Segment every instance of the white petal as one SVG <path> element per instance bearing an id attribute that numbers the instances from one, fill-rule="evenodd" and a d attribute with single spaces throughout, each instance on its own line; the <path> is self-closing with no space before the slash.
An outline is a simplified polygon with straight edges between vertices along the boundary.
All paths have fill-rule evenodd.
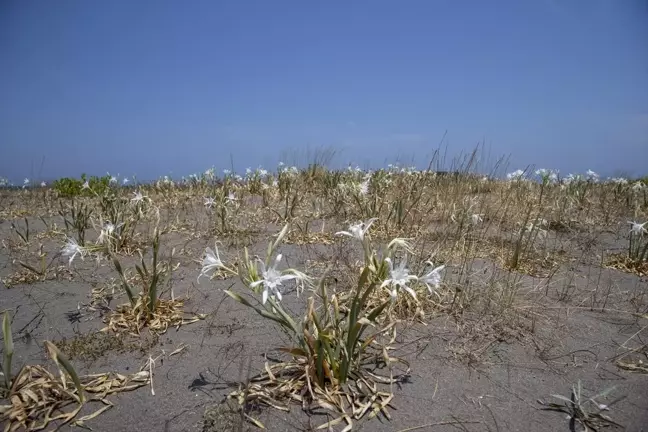
<path id="1" fill-rule="evenodd" d="M 387 262 L 389 267 L 390 273 L 393 272 L 393 264 L 390 258 L 388 256 L 386 259 L 385 257 L 385 262 Z"/>
<path id="2" fill-rule="evenodd" d="M 296 279 L 299 277 L 293 274 L 284 274 L 286 275 L 282 275 L 278 278 L 280 282 Z"/>
<path id="3" fill-rule="evenodd" d="M 268 296 L 268 288 L 264 289 L 264 290 L 262 294 L 262 304 L 265 304 L 267 302 Z"/>
<path id="4" fill-rule="evenodd" d="M 390 291 L 391 301 L 393 302 L 397 300 L 397 289 L 395 287 Z"/>
<path id="5" fill-rule="evenodd" d="M 415 300 L 417 299 L 415 291 L 409 287 L 405 285 L 403 285 L 402 288 L 412 296 Z"/>

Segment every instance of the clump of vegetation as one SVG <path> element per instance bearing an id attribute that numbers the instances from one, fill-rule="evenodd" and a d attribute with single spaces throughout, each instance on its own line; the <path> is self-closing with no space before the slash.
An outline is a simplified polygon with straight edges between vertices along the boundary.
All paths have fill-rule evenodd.
<path id="1" fill-rule="evenodd" d="M 293 400 L 298 396 L 306 405 L 336 410 L 341 417 L 329 422 L 328 427 L 344 420 L 351 428 L 354 419 L 358 420 L 366 414 L 372 416 L 386 409 L 393 397 L 392 393 L 373 390 L 370 396 L 374 399 L 372 411 L 358 408 L 367 396 L 367 390 L 360 391 L 348 381 L 372 383 L 374 378 L 364 370 L 367 364 L 382 364 L 390 370 L 397 364 L 408 365 L 403 360 L 390 356 L 389 351 L 396 322 L 388 312 L 402 292 L 417 301 L 416 284 L 431 290 L 430 284 L 439 287 L 441 266 L 420 277 L 409 273 L 405 256 L 397 266 L 393 262 L 397 248 L 409 249 L 404 239 L 394 239 L 387 246 L 385 253 L 380 254 L 373 248 L 367 232 L 373 221 L 354 225 L 338 234 L 350 237 L 361 243 L 365 262 L 354 286 L 350 287 L 347 295 L 329 294 L 327 274 L 321 277 L 312 296 L 308 298 L 306 312 L 297 316 L 290 313 L 281 305 L 281 290 L 285 283 L 296 282 L 298 293 L 311 284 L 312 278 L 300 271 L 292 268 L 279 270 L 282 254 L 274 255 L 289 229 L 287 224 L 274 241 L 269 243 L 265 259 L 251 260 L 246 248 L 237 271 L 223 264 L 217 249 L 206 248 L 201 275 L 206 275 L 215 270 L 238 276 L 251 292 L 253 297 L 230 290 L 224 292 L 241 304 L 251 308 L 261 316 L 278 325 L 282 332 L 288 335 L 293 345 L 280 349 L 291 356 L 287 361 L 267 367 L 265 372 L 253 380 L 249 388 L 232 394 L 241 404 L 252 397 L 260 402 Z M 392 372 L 389 377 L 385 377 L 386 382 L 396 382 Z M 353 412 L 351 416 L 347 413 L 349 406 Z M 258 305 L 257 295 L 262 298 Z M 342 393 L 346 398 L 338 398 Z"/>
<path id="2" fill-rule="evenodd" d="M 140 251 L 140 264 L 135 266 L 141 289 L 138 293 L 128 278 L 116 256 L 111 253 L 111 258 L 122 282 L 122 286 L 128 297 L 130 303 L 122 306 L 108 318 L 108 328 L 116 332 L 125 331 L 137 335 L 142 328 L 147 327 L 152 331 L 160 334 L 165 332 L 170 327 L 189 324 L 205 318 L 201 315 L 185 316 L 183 309 L 183 301 L 175 298 L 172 290 L 170 290 L 170 299 L 162 298 L 162 287 L 164 283 L 164 278 L 169 276 L 171 269 L 171 260 L 173 252 L 168 264 L 159 261 L 160 233 L 156 228 L 153 241 L 151 262 L 147 265 L 143 255 Z"/>
<path id="3" fill-rule="evenodd" d="M 79 179 L 67 177 L 55 180 L 52 184 L 52 188 L 58 193 L 60 197 L 71 198 L 81 196 L 102 196 L 110 187 L 112 177 L 108 175 L 100 177 L 96 176 L 92 176 L 88 177 L 84 172 Z"/>
<path id="4" fill-rule="evenodd" d="M 150 377 L 148 370 L 127 376 L 116 374 L 98 374 L 86 376 L 79 376 L 67 357 L 55 344 L 49 341 L 44 341 L 44 345 L 50 357 L 59 369 L 60 377 L 56 376 L 42 365 L 24 365 L 14 377 L 11 371 L 11 363 L 14 352 L 9 313 L 5 312 L 3 321 L 4 359 L 2 364 L 3 382 L 0 395 L 7 399 L 8 405 L 0 405 L 0 422 L 4 422 L 6 431 L 25 430 L 39 430 L 47 428 L 53 423 L 59 428 L 66 424 L 82 425 L 86 421 L 93 419 L 113 406 L 105 397 L 110 394 L 137 389 L 149 383 Z M 90 414 L 77 418 L 83 407 L 93 402 L 100 402 L 103 406 Z"/>
<path id="5" fill-rule="evenodd" d="M 213 429 L 242 427 L 241 420 L 262 427 L 255 410 L 269 406 L 287 411 L 295 401 L 308 412 L 321 409 L 329 412 L 320 429 L 353 428 L 363 419 L 375 416 L 389 417 L 397 394 L 391 388 L 408 380 L 411 355 L 442 319 L 444 332 L 457 333 L 443 340 L 441 349 L 457 361 L 484 365 L 501 342 L 528 341 L 543 351 L 541 326 L 560 308 L 618 311 L 630 304 L 632 317 L 646 317 L 646 294 L 639 288 L 619 288 L 610 280 L 608 289 L 592 288 L 593 274 L 587 273 L 587 290 L 580 287 L 582 270 L 610 265 L 628 273 L 646 274 L 648 266 L 646 185 L 642 182 L 618 178 L 603 180 L 595 173 L 562 176 L 551 170 L 517 170 L 504 177 L 496 171 L 477 176 L 473 153 L 465 167 L 446 172 L 393 165 L 372 172 L 353 167 L 331 171 L 317 161 L 304 169 L 280 164 L 275 171 L 249 168 L 243 176 L 227 170 L 220 178 L 213 169 L 181 179 L 165 178 L 133 189 L 120 186 L 114 177 L 62 179 L 53 186 L 56 193 L 34 192 L 35 187 L 12 191 L 0 212 L 13 220 L 12 234 L 6 248 L 17 271 L 6 279 L 7 284 L 30 283 L 65 275 L 93 285 L 90 304 L 77 303 L 74 319 L 103 319 L 103 330 L 56 341 L 57 359 L 92 361 L 108 352 L 148 354 L 150 360 L 160 333 L 202 319 L 217 293 L 226 307 L 233 300 L 276 330 L 278 355 L 264 352 L 266 363 L 228 395 L 227 402 L 205 413 Z M 572 397 L 561 399 L 560 409 L 590 428 L 605 416 L 575 387 Z M 645 373 L 644 345 L 620 354 L 613 364 L 623 369 Z M 203 249 L 199 280 L 209 276 L 214 286 L 206 289 L 186 280 L 206 240 L 216 236 L 216 247 Z M 11 374 L 12 349 L 3 349 L 3 389 L 16 388 L 16 376 Z M 39 223 L 25 214 L 63 217 L 65 231 L 41 218 L 49 232 L 47 238 L 37 231 Z M 175 297 L 175 280 L 200 294 L 195 314 L 187 311 L 194 296 Z M 30 369 L 27 378 L 56 387 L 45 369 Z M 95 279 L 107 264 L 117 284 L 111 285 Z M 87 397 L 97 382 L 87 377 L 77 377 Z M 83 393 L 68 385 L 69 401 L 80 400 Z M 77 257 L 91 262 L 73 272 L 70 268 Z M 633 277 L 599 269 L 599 280 L 611 275 Z M 269 236 L 268 248 L 260 252 L 255 248 Z M 426 334 L 410 342 L 411 330 Z M 645 326 L 638 325 L 636 335 L 644 336 Z M 235 317 L 236 326 L 245 326 L 244 318 Z M 56 240 L 54 251 L 43 244 Z M 67 266 L 55 265 L 62 255 Z M 35 388 L 24 385 L 23 396 Z M 118 380 L 115 388 L 130 385 Z"/>
<path id="6" fill-rule="evenodd" d="M 623 427 L 611 419 L 606 413 L 619 399 L 607 404 L 601 403 L 614 391 L 615 387 L 612 387 L 594 396 L 588 396 L 584 393 L 580 379 L 577 385 L 573 386 L 570 397 L 566 397 L 561 395 L 552 395 L 552 397 L 561 401 L 563 403 L 547 403 L 545 409 L 566 413 L 569 419 L 569 424 L 570 430 L 575 430 L 576 423 L 586 431 L 595 431 L 605 427 L 615 426 Z"/>
<path id="7" fill-rule="evenodd" d="M 87 228 L 90 228 L 91 224 L 91 219 L 94 209 L 87 203 L 72 199 L 69 205 L 65 206 L 61 201 L 61 209 L 59 213 L 63 219 L 66 229 L 75 231 L 78 242 L 81 246 L 85 246 L 85 233 Z"/>
<path id="8" fill-rule="evenodd" d="M 648 222 L 641 223 L 629 221 L 631 228 L 629 232 L 629 237 L 627 254 L 613 255 L 609 264 L 611 267 L 643 275 L 648 274 L 648 231 L 645 227 Z"/>

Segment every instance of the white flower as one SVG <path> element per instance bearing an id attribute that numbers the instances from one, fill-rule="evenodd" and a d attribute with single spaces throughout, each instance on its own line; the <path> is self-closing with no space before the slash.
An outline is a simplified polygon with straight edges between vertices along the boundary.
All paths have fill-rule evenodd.
<path id="1" fill-rule="evenodd" d="M 46 187 L 47 185 L 45 181 L 42 181 L 40 185 L 42 187 Z"/>
<path id="2" fill-rule="evenodd" d="M 223 172 L 224 175 L 227 176 L 231 174 L 231 171 L 228 169 L 224 169 Z"/>
<path id="3" fill-rule="evenodd" d="M 71 238 L 68 238 L 67 242 L 61 250 L 62 255 L 65 257 L 69 257 L 69 265 L 71 265 L 74 259 L 79 254 L 83 260 L 86 252 L 85 249 L 78 245 L 75 239 Z"/>
<path id="4" fill-rule="evenodd" d="M 646 233 L 648 233 L 648 232 L 644 226 L 648 223 L 648 221 L 641 224 L 638 223 L 633 221 L 628 221 L 628 223 L 632 225 L 630 232 L 631 234 L 641 236 Z"/>
<path id="5" fill-rule="evenodd" d="M 25 178 L 23 182 L 25 184 L 23 185 L 28 185 L 30 182 L 31 181 L 27 178 Z"/>
<path id="6" fill-rule="evenodd" d="M 363 182 L 358 185 L 358 190 L 360 195 L 365 196 L 369 193 L 370 177 L 371 176 L 367 176 Z"/>
<path id="7" fill-rule="evenodd" d="M 110 180 L 109 181 L 110 184 L 114 184 L 118 182 L 118 180 L 115 176 L 111 176 Z"/>
<path id="8" fill-rule="evenodd" d="M 402 288 L 416 300 L 416 292 L 406 285 L 411 281 L 414 281 L 418 279 L 416 275 L 410 275 L 409 271 L 406 267 L 407 261 L 407 255 L 401 261 L 398 267 L 394 268 L 391 258 L 385 258 L 385 262 L 388 263 L 390 276 L 381 284 L 381 288 L 391 285 L 392 289 L 390 290 L 390 294 L 392 301 L 396 300 L 398 292 L 398 288 Z"/>
<path id="9" fill-rule="evenodd" d="M 473 225 L 476 225 L 482 222 L 483 222 L 483 215 L 481 214 L 472 214 L 471 217 L 471 221 Z"/>
<path id="10" fill-rule="evenodd" d="M 224 266 L 220 258 L 218 249 L 215 244 L 215 251 L 208 247 L 205 250 L 202 262 L 202 269 L 199 275 L 197 281 L 203 276 L 208 276 L 208 272 L 209 273 L 220 268 L 225 267 Z"/>
<path id="11" fill-rule="evenodd" d="M 110 222 L 107 222 L 101 231 L 97 241 L 99 243 L 103 243 L 107 241 L 113 234 L 116 228 L 116 226 Z"/>
<path id="12" fill-rule="evenodd" d="M 226 201 L 228 204 L 232 204 L 236 201 L 238 200 L 233 192 L 230 192 L 227 197 L 226 200 Z"/>
<path id="13" fill-rule="evenodd" d="M 356 239 L 362 242 L 364 238 L 367 231 L 370 227 L 378 218 L 372 218 L 367 221 L 352 225 L 349 227 L 349 231 L 344 231 L 336 232 L 335 235 L 341 235 L 351 237 Z"/>
<path id="14" fill-rule="evenodd" d="M 125 185 L 129 182 L 129 179 L 128 178 L 124 178 L 122 181 L 122 184 Z"/>
<path id="15" fill-rule="evenodd" d="M 580 176 L 569 173 L 563 180 L 563 184 L 568 185 L 569 185 L 572 183 L 580 181 Z"/>
<path id="16" fill-rule="evenodd" d="M 82 188 L 83 189 L 88 189 L 90 188 L 89 183 L 87 180 L 83 183 Z"/>
<path id="17" fill-rule="evenodd" d="M 433 263 L 431 261 L 427 261 L 427 264 L 433 268 L 430 272 L 426 274 L 419 279 L 425 284 L 431 295 L 433 292 L 432 286 L 434 289 L 438 289 L 440 285 L 441 277 L 440 273 L 445 267 L 445 265 L 442 265 L 435 268 Z"/>
<path id="18" fill-rule="evenodd" d="M 535 174 L 539 176 L 543 182 L 548 183 L 553 183 L 557 182 L 558 178 L 557 172 L 553 170 L 549 169 L 545 169 L 543 168 L 544 169 L 539 169 L 535 171 Z"/>
<path id="19" fill-rule="evenodd" d="M 593 182 L 597 182 L 599 178 L 599 174 L 591 170 L 587 170 L 586 173 L 586 175 L 587 179 Z"/>
<path id="20" fill-rule="evenodd" d="M 205 197 L 205 200 L 204 205 L 209 208 L 212 208 L 215 204 L 215 199 L 212 197 Z"/>
<path id="21" fill-rule="evenodd" d="M 265 304 L 270 294 L 277 297 L 280 302 L 282 299 L 282 295 L 279 288 L 285 282 L 291 280 L 298 279 L 299 277 L 293 274 L 283 274 L 276 269 L 282 258 L 282 254 L 278 254 L 273 264 L 266 269 L 264 262 L 259 259 L 259 263 L 261 267 L 261 271 L 262 279 L 251 283 L 249 288 L 255 288 L 260 285 L 263 284 L 264 289 L 262 295 L 262 303 Z"/>
<path id="22" fill-rule="evenodd" d="M 137 204 L 138 204 L 146 199 L 148 199 L 148 197 L 143 195 L 140 190 L 135 192 L 133 192 L 134 197 L 131 200 L 132 203 Z"/>
<path id="23" fill-rule="evenodd" d="M 508 174 L 507 175 L 507 179 L 513 181 L 520 180 L 522 179 L 524 175 L 524 171 L 520 169 L 517 170 Z"/>

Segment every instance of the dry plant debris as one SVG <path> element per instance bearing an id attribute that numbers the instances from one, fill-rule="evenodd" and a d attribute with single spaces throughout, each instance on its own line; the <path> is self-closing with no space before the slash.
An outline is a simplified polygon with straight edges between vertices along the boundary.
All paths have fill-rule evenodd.
<path id="1" fill-rule="evenodd" d="M 337 414 L 338 417 L 319 426 L 318 429 L 327 429 L 343 422 L 347 425 L 343 430 L 350 431 L 353 427 L 353 420 L 359 420 L 366 416 L 370 419 L 381 414 L 387 419 L 391 419 L 388 409 L 394 396 L 391 391 L 379 390 L 378 383 L 390 385 L 398 382 L 394 378 L 380 376 L 367 371 L 356 372 L 347 383 L 332 390 L 323 388 L 313 383 L 309 366 L 304 360 L 300 362 L 284 362 L 271 365 L 266 362 L 264 372 L 250 379 L 248 384 L 230 393 L 228 397 L 237 401 L 246 419 L 257 427 L 266 428 L 259 420 L 255 419 L 246 412 L 257 405 L 269 406 L 282 411 L 289 411 L 291 401 L 300 404 L 304 410 L 314 411 L 320 408 Z"/>
<path id="2" fill-rule="evenodd" d="M 159 299 L 153 312 L 149 312 L 146 306 L 145 299 L 140 296 L 136 302 L 135 306 L 128 304 L 121 305 L 114 311 L 107 315 L 105 319 L 107 326 L 102 329 L 102 331 L 112 331 L 118 333 L 129 333 L 136 336 L 140 335 L 142 329 L 147 328 L 153 333 L 160 335 L 165 333 L 168 329 L 173 327 L 178 328 L 183 325 L 191 324 L 199 321 L 205 318 L 205 315 L 189 313 L 184 311 L 184 300 L 178 299 Z"/>
<path id="3" fill-rule="evenodd" d="M 111 408 L 114 404 L 105 398 L 111 394 L 134 390 L 148 384 L 150 379 L 148 370 L 129 375 L 110 373 L 90 375 L 80 377 L 84 392 L 89 395 L 85 400 L 81 399 L 75 386 L 70 384 L 62 372 L 60 377 L 54 375 L 42 366 L 35 366 L 24 366 L 14 379 L 9 396 L 10 405 L 0 405 L 0 422 L 6 422 L 4 432 L 12 432 L 23 429 L 30 431 L 42 430 L 51 425 L 58 428 L 64 424 L 71 423 L 78 426 Z M 76 416 L 80 413 L 83 407 L 92 402 L 100 402 L 104 406 L 89 414 L 75 420 Z"/>

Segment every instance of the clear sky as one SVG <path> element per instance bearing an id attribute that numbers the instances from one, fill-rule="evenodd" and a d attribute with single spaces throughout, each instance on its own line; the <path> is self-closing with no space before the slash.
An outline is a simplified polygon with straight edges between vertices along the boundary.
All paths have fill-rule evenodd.
<path id="1" fill-rule="evenodd" d="M 447 130 L 443 146 L 453 155 L 485 142 L 492 158 L 511 154 L 511 170 L 531 164 L 567 172 L 593 169 L 607 175 L 623 170 L 635 174 L 648 173 L 648 0 L 338 0 L 322 1 L 252 0 L 163 1 L 119 0 L 35 1 L 3 0 L 0 4 L 0 175 L 18 181 L 37 174 L 43 158 L 42 178 L 71 175 L 116 173 L 148 179 L 171 173 L 175 176 L 229 166 L 231 153 L 237 171 L 260 165 L 273 169 L 277 161 L 321 147 L 338 149 L 337 162 L 379 166 L 401 159 L 423 167 Z"/>

